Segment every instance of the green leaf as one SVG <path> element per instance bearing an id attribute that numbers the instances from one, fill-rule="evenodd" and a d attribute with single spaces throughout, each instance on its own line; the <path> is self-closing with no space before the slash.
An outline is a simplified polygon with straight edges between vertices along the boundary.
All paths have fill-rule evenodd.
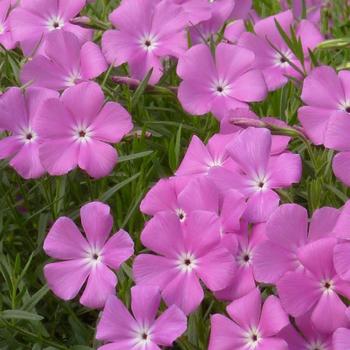
<path id="1" fill-rule="evenodd" d="M 137 88 L 132 98 L 131 105 L 133 110 L 140 98 L 143 94 L 147 87 L 148 83 L 153 71 L 153 68 L 150 70 Z"/>
<path id="2" fill-rule="evenodd" d="M 119 157 L 118 162 L 119 163 L 127 161 L 129 161 L 141 158 L 146 157 L 154 152 L 155 151 L 150 150 L 149 151 L 145 151 L 128 155 L 122 156 Z"/>
<path id="3" fill-rule="evenodd" d="M 36 314 L 21 310 L 5 310 L 0 313 L 0 318 L 5 319 L 18 319 L 25 320 L 38 321 L 43 320 L 43 317 L 37 314 Z"/>

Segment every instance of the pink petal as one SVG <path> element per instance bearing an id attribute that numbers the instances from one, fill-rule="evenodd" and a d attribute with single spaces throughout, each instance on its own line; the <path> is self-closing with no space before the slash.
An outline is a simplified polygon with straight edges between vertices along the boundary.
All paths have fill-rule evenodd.
<path id="1" fill-rule="evenodd" d="M 274 211 L 278 207 L 280 199 L 277 193 L 271 190 L 267 190 L 265 191 L 261 191 L 256 193 L 251 197 L 249 199 L 247 203 L 247 209 L 245 213 L 245 218 L 250 222 L 258 223 L 259 222 L 263 222 L 267 221 L 269 217 Z"/>
<path id="2" fill-rule="evenodd" d="M 19 139 L 17 136 L 9 136 L 0 140 L 0 159 L 5 159 L 12 156 L 19 151 L 23 144 Z"/>
<path id="3" fill-rule="evenodd" d="M 168 285 L 170 281 L 174 280 L 178 274 L 179 270 L 173 260 L 160 256 L 148 254 L 139 254 L 135 259 L 133 265 L 133 274 L 136 284 L 149 285 L 153 285 L 158 286 L 162 290 Z"/>
<path id="4" fill-rule="evenodd" d="M 204 298 L 204 294 L 203 290 L 195 273 L 191 272 L 190 273 L 184 272 L 178 272 L 176 277 L 172 279 L 162 292 L 162 296 L 165 302 L 169 306 L 174 304 L 177 306 L 187 315 L 195 310 L 200 304 Z"/>
<path id="5" fill-rule="evenodd" d="M 282 307 L 279 299 L 272 295 L 266 299 L 262 308 L 261 316 L 260 320 L 259 327 L 264 337 L 269 337 L 273 336 L 277 334 L 285 327 L 289 324 L 289 320 L 288 316 Z"/>
<path id="6" fill-rule="evenodd" d="M 74 17 L 79 14 L 79 12 L 83 9 L 86 4 L 86 0 L 62 0 L 58 1 L 58 8 L 59 12 L 64 19 L 70 19 Z"/>
<path id="7" fill-rule="evenodd" d="M 260 315 L 261 311 L 261 302 L 262 304 L 261 296 L 259 290 L 256 288 L 248 294 L 238 299 L 237 299 L 227 306 L 227 311 L 230 317 L 241 327 L 245 329 L 249 329 L 251 327 L 257 327 L 259 324 Z"/>
<path id="8" fill-rule="evenodd" d="M 114 269 L 119 269 L 120 265 L 127 260 L 133 255 L 134 251 L 134 245 L 133 241 L 126 231 L 120 229 L 118 232 L 111 236 L 105 244 L 101 252 L 103 259 L 103 263 Z"/>
<path id="9" fill-rule="evenodd" d="M 295 270 L 297 265 L 296 264 L 296 256 L 289 250 L 287 250 L 276 244 L 270 241 L 260 243 L 254 251 L 254 255 L 253 264 L 254 275 L 257 281 L 265 283 L 276 283 L 286 272 Z"/>
<path id="10" fill-rule="evenodd" d="M 235 262 L 231 254 L 227 250 L 222 247 L 217 248 L 212 248 L 210 252 L 198 259 L 198 263 L 197 274 L 207 287 L 209 289 L 212 291 L 216 291 L 221 290 L 227 287 L 232 277 L 235 272 Z"/>
<path id="11" fill-rule="evenodd" d="M 106 142 L 116 143 L 120 141 L 124 136 L 132 130 L 133 126 L 132 120 L 130 115 L 120 104 L 113 102 L 107 102 L 97 116 L 90 126 L 91 132 L 93 133 L 93 137 L 101 141 Z"/>
<path id="12" fill-rule="evenodd" d="M 47 264 L 44 268 L 44 274 L 47 281 L 49 287 L 55 295 L 64 300 L 69 300 L 74 298 L 78 293 L 81 288 L 85 282 L 90 273 L 91 269 L 89 265 L 85 259 L 78 259 L 74 260 L 71 260 Z"/>
<path id="13" fill-rule="evenodd" d="M 300 181 L 302 173 L 302 164 L 301 159 L 299 154 L 289 153 L 283 153 L 283 154 L 276 156 L 270 158 L 269 165 L 269 171 L 271 174 L 270 182 L 269 183 L 272 188 L 282 188 L 291 186 L 293 183 L 297 183 Z M 288 169 L 288 171 L 283 171 L 283 169 Z"/>
<path id="14" fill-rule="evenodd" d="M 302 271 L 296 272 L 287 272 L 277 283 L 277 290 L 283 307 L 288 313 L 294 317 L 298 317 L 304 314 L 313 307 L 318 300 L 321 294 L 321 289 L 319 285 L 319 282 L 309 276 Z"/>
<path id="15" fill-rule="evenodd" d="M 330 116 L 328 124 L 326 129 L 325 136 L 325 141 L 324 143 L 326 147 L 336 150 L 341 151 L 350 151 L 350 142 L 348 137 L 350 129 L 349 114 L 344 111 L 336 111 Z"/>
<path id="16" fill-rule="evenodd" d="M 98 309 L 103 308 L 108 297 L 115 294 L 115 287 L 117 283 L 117 279 L 115 274 L 107 267 L 102 263 L 98 263 L 91 267 L 91 271 L 89 276 L 87 282 L 85 289 L 80 299 L 80 303 L 85 306 L 89 308 Z"/>
<path id="17" fill-rule="evenodd" d="M 260 129 L 249 127 L 236 136 L 234 140 L 226 147 L 230 155 L 242 168 L 247 174 L 259 175 L 262 172 L 266 171 L 271 149 L 271 134 L 269 130 L 265 129 Z"/>
<path id="18" fill-rule="evenodd" d="M 115 296 L 111 294 L 107 300 L 103 311 L 102 316 L 97 326 L 96 339 L 101 340 L 118 342 L 134 340 L 131 335 L 133 330 L 135 329 L 137 325 L 136 322 L 122 302 Z"/>
<path id="19" fill-rule="evenodd" d="M 172 343 L 178 338 L 186 331 L 187 325 L 187 319 L 183 312 L 176 306 L 172 305 L 166 310 L 160 316 L 153 325 L 152 338 L 154 342 L 160 345 L 167 346 L 172 346 Z"/>
<path id="20" fill-rule="evenodd" d="M 27 179 L 38 178 L 42 176 L 46 172 L 39 158 L 39 147 L 38 143 L 32 142 L 34 143 L 28 143 L 22 146 L 16 155 L 11 159 L 10 164 L 23 178 Z"/>
<path id="21" fill-rule="evenodd" d="M 186 220 L 183 225 L 183 233 L 186 250 L 194 254 L 196 258 L 200 258 L 206 255 L 213 249 L 217 247 L 221 240 L 220 231 L 220 222 L 218 217 L 216 214 L 205 211 L 197 210 L 191 212 L 188 216 Z"/>
<path id="22" fill-rule="evenodd" d="M 180 254 L 184 252 L 184 241 L 181 224 L 176 214 L 171 212 L 161 212 L 151 219 L 146 225 L 142 232 L 141 237 L 142 244 L 149 249 L 161 255 L 177 259 Z"/>
<path id="23" fill-rule="evenodd" d="M 329 236 L 333 236 L 338 219 L 340 215 L 340 210 L 330 207 L 322 207 L 324 208 L 317 209 L 314 213 L 312 217 L 309 229 L 309 235 L 308 237 L 310 241 L 314 241 Z"/>
<path id="24" fill-rule="evenodd" d="M 283 339 L 277 338 L 266 338 L 268 339 L 263 339 L 261 343 L 258 348 L 260 350 L 268 350 L 272 349 L 277 350 L 289 350 L 289 346 L 288 345 Z"/>
<path id="25" fill-rule="evenodd" d="M 323 293 L 320 299 L 312 313 L 311 319 L 313 323 L 317 330 L 323 333 L 331 333 L 337 329 L 337 328 L 347 326 L 348 322 L 347 318 L 345 314 L 346 306 L 341 300 L 336 293 Z M 327 315 L 327 317 L 323 316 Z"/>
<path id="26" fill-rule="evenodd" d="M 85 82 L 72 87 L 65 90 L 61 97 L 61 100 L 79 124 L 87 124 L 88 127 L 96 117 L 100 111 L 102 107 L 104 101 L 104 97 L 103 92 L 99 85 L 93 82 Z"/>
<path id="27" fill-rule="evenodd" d="M 332 277 L 335 273 L 333 265 L 333 251 L 337 241 L 333 238 L 326 238 L 313 242 L 300 248 L 298 252 L 298 256 L 302 264 L 316 276 L 321 280 L 325 276 Z"/>
<path id="28" fill-rule="evenodd" d="M 312 50 L 315 49 L 318 44 L 324 40 L 323 36 L 320 32 L 319 28 L 315 26 L 315 24 L 310 21 L 306 20 L 302 20 L 299 24 L 298 26 L 296 36 L 300 37 L 304 51 L 307 57 L 309 55 L 308 50 L 308 49 Z"/>
<path id="29" fill-rule="evenodd" d="M 110 207 L 106 204 L 97 201 L 95 202 L 91 202 L 81 207 L 80 212 L 81 222 L 85 232 L 87 239 L 91 246 L 95 247 L 98 249 L 102 249 L 111 231 L 113 224 L 113 218 L 110 212 Z"/>
<path id="30" fill-rule="evenodd" d="M 333 171 L 336 177 L 341 181 L 348 186 L 350 186 L 350 171 L 349 173 L 350 165 L 350 152 L 339 152 L 333 159 L 332 165 Z"/>
<path id="31" fill-rule="evenodd" d="M 350 348 L 350 329 L 342 328 L 340 328 L 336 330 L 333 335 L 333 342 L 334 350 L 342 350 Z"/>
<path id="32" fill-rule="evenodd" d="M 329 119 L 334 110 L 330 109 L 323 108 L 311 106 L 303 106 L 298 111 L 298 117 L 307 135 L 315 145 L 324 144 L 325 135 Z"/>
<path id="33" fill-rule="evenodd" d="M 349 281 L 350 281 L 350 272 L 349 268 L 350 260 L 350 243 L 348 242 L 344 242 L 336 245 L 334 249 L 334 266 L 336 271 L 342 279 Z"/>
<path id="34" fill-rule="evenodd" d="M 349 236 L 350 228 L 350 201 L 348 200 L 340 211 L 339 217 L 334 228 L 334 232 L 338 238 L 347 239 L 345 240 L 350 240 L 350 234 Z"/>
<path id="35" fill-rule="evenodd" d="M 76 259 L 84 257 L 84 252 L 86 252 L 88 247 L 88 242 L 84 238 L 79 230 L 75 224 L 70 218 L 66 217 L 61 217 L 57 219 L 51 228 L 44 242 L 43 248 L 46 254 L 53 258 L 65 260 L 72 259 Z"/>
<path id="36" fill-rule="evenodd" d="M 272 214 L 268 221 L 266 228 L 266 234 L 271 241 L 288 251 L 294 251 L 299 247 L 307 243 L 308 219 L 308 214 L 306 209 L 299 205 L 295 204 L 283 204 Z"/>
<path id="37" fill-rule="evenodd" d="M 243 336 L 244 330 L 237 326 L 236 324 L 226 317 L 220 314 L 215 314 L 211 316 L 211 332 L 208 350 L 222 350 L 227 349 L 244 350 L 246 347 L 246 341 Z"/>
<path id="38" fill-rule="evenodd" d="M 133 314 L 136 320 L 140 324 L 151 325 L 154 323 L 160 304 L 161 300 L 161 296 L 159 288 L 155 286 L 140 286 L 138 285 L 131 288 L 131 306 Z"/>
<path id="39" fill-rule="evenodd" d="M 96 178 L 101 178 L 110 174 L 117 162 L 118 156 L 115 148 L 108 144 L 97 140 L 91 140 L 85 143 L 81 143 L 78 163 L 79 167 L 87 172 L 91 177 Z"/>
<path id="40" fill-rule="evenodd" d="M 92 42 L 87 42 L 81 47 L 80 56 L 81 72 L 82 76 L 86 79 L 92 79 L 97 77 L 107 70 L 108 66 L 99 46 Z"/>
<path id="41" fill-rule="evenodd" d="M 311 106 L 315 107 L 319 107 L 329 109 L 338 109 L 341 102 L 345 100 L 344 90 L 338 77 L 335 70 L 329 66 L 322 66 L 314 69 L 308 76 L 304 81 L 303 89 L 301 97 L 304 103 Z M 329 88 L 331 85 L 332 89 Z"/>

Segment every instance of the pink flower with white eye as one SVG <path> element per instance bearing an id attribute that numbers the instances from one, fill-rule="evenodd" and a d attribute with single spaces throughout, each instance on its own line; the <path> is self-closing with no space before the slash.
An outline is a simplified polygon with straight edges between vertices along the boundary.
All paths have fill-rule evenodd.
<path id="1" fill-rule="evenodd" d="M 133 127 L 131 116 L 120 104 L 113 102 L 104 103 L 104 93 L 98 84 L 91 82 L 85 82 L 66 89 L 60 98 L 52 99 L 45 102 L 40 110 L 37 122 L 37 126 L 41 136 L 40 153 L 41 162 L 50 175 L 62 175 L 67 173 L 78 166 L 94 178 L 106 176 L 111 172 L 117 161 L 118 156 L 116 150 L 110 143 L 118 143 Z"/>
<path id="2" fill-rule="evenodd" d="M 232 301 L 242 297 L 252 291 L 256 286 L 253 270 L 253 264 L 255 257 L 255 251 L 260 242 L 266 240 L 264 224 L 259 224 L 255 225 L 250 229 L 248 231 L 248 226 L 246 222 L 243 222 L 241 231 L 237 233 L 226 234 L 222 236 L 223 243 L 235 258 L 235 262 L 237 269 L 235 275 L 231 277 L 231 281 L 227 288 L 224 289 L 215 293 L 215 297 L 221 300 L 225 300 Z"/>
<path id="3" fill-rule="evenodd" d="M 192 312 L 200 305 L 204 297 L 203 288 L 200 283 L 200 279 L 208 289 L 212 291 L 221 290 L 227 286 L 234 271 L 234 261 L 232 256 L 222 244 L 220 230 L 220 221 L 215 214 L 204 211 L 191 211 L 183 224 L 179 221 L 176 214 L 165 212 L 159 213 L 147 223 L 141 235 L 141 240 L 144 246 L 157 254 L 141 254 L 136 257 L 133 266 L 133 274 L 137 285 L 157 285 L 160 289 L 164 300 L 167 305 L 174 304 L 181 308 L 186 315 Z"/>
<path id="4" fill-rule="evenodd" d="M 340 327 L 345 327 L 349 324 L 349 320 L 345 317 L 346 306 L 340 296 L 350 298 L 350 282 L 342 280 L 335 270 L 333 259 L 334 253 L 334 249 L 337 243 L 337 239 L 333 238 L 323 238 L 310 243 L 299 249 L 298 253 L 298 257 L 305 270 L 291 271 L 286 273 L 277 283 L 277 289 L 283 307 L 292 317 L 298 317 L 303 315 L 308 312 L 312 313 L 310 319 L 317 330 L 323 333 L 331 333 Z"/>
<path id="5" fill-rule="evenodd" d="M 331 237 L 340 213 L 338 209 L 325 207 L 315 211 L 308 229 L 308 214 L 306 209 L 299 205 L 295 204 L 283 204 L 275 210 L 266 223 L 266 232 L 267 240 L 258 245 L 255 251 L 255 257 L 253 265 L 254 274 L 257 281 L 270 284 L 275 283 L 288 271 L 296 271 L 303 268 L 298 257 L 298 250 L 309 242 L 330 236 Z"/>
<path id="6" fill-rule="evenodd" d="M 86 4 L 85 0 L 38 0 L 33 2 L 32 0 L 21 0 L 20 5 L 12 11 L 9 19 L 14 40 L 19 42 L 24 53 L 28 56 L 33 55 L 35 50 L 39 49 L 43 39 L 49 33 L 56 30 L 62 30 L 71 32 L 77 36 L 82 43 L 91 40 L 93 31 L 71 23 L 70 22 L 84 7 Z"/>
<path id="7" fill-rule="evenodd" d="M 140 0 L 123 0 L 120 6 L 111 13 L 109 18 L 112 23 L 117 29 L 113 30 L 109 30 L 104 33 L 102 39 L 102 49 L 107 61 L 111 64 L 118 66 L 124 63 L 128 63 L 130 68 L 132 77 L 141 80 L 145 77 L 150 70 L 153 69 L 149 82 L 153 84 L 157 83 L 163 74 L 162 60 L 169 56 L 174 57 L 178 57 L 183 54 L 187 47 L 187 42 L 185 29 L 187 17 L 179 6 L 168 1 Z"/>
<path id="8" fill-rule="evenodd" d="M 44 174 L 45 170 L 39 158 L 39 145 L 40 135 L 37 124 L 40 108 L 44 102 L 50 99 L 58 97 L 58 93 L 54 91 L 42 88 L 29 87 L 24 91 L 15 87 L 13 87 L 0 96 L 0 129 L 8 131 L 10 135 L 3 137 L 0 141 L 0 159 L 10 159 L 10 164 L 24 179 L 38 178 Z"/>
<path id="9" fill-rule="evenodd" d="M 292 62 L 296 66 L 302 70 L 301 64 L 294 54 L 287 45 L 278 30 L 275 21 L 278 21 L 285 33 L 290 36 L 290 28 L 295 22 L 291 11 L 285 11 L 273 16 L 268 17 L 255 24 L 254 29 L 254 33 L 246 32 L 241 35 L 237 44 L 254 52 L 256 60 L 253 68 L 260 69 L 263 73 L 269 91 L 275 90 L 283 86 L 287 83 L 290 76 L 300 79 L 301 75 L 288 61 Z M 302 42 L 305 60 L 305 70 L 310 67 L 309 49 L 314 49 L 323 39 L 323 37 L 317 28 L 310 21 L 302 20 L 296 30 L 296 34 Z"/>
<path id="10" fill-rule="evenodd" d="M 81 304 L 90 308 L 102 308 L 110 294 L 114 294 L 118 279 L 112 270 L 118 270 L 121 264 L 127 260 L 134 252 L 132 239 L 125 231 L 121 230 L 109 237 L 113 224 L 113 219 L 111 215 L 109 206 L 100 202 L 92 202 L 83 206 L 80 211 L 81 221 L 86 237 L 83 236 L 73 221 L 67 217 L 60 217 L 51 228 L 44 242 L 44 250 L 48 256 L 62 261 L 47 264 L 44 268 L 44 274 L 50 289 L 60 298 L 64 300 L 70 300 L 76 297 L 86 281 L 85 289 L 80 299 Z"/>
<path id="11" fill-rule="evenodd" d="M 305 78 L 302 91 L 301 98 L 305 105 L 298 110 L 298 117 L 307 135 L 315 145 L 325 144 L 328 147 L 338 149 L 343 139 L 343 135 L 339 134 L 339 138 L 340 142 L 336 142 L 337 138 L 332 138 L 333 134 L 332 129 L 326 140 L 329 124 L 332 128 L 333 125 L 338 126 L 337 120 L 337 116 L 340 116 L 339 127 L 344 127 L 341 113 L 337 114 L 334 112 L 344 112 L 344 116 L 349 115 L 350 111 L 350 89 L 348 82 L 350 75 L 349 71 L 343 70 L 338 73 L 331 66 L 321 66 L 316 68 Z"/>
<path id="12" fill-rule="evenodd" d="M 101 51 L 97 45 L 90 41 L 82 44 L 74 34 L 64 31 L 53 31 L 45 36 L 44 55 L 37 55 L 31 60 L 23 66 L 20 75 L 22 84 L 31 83 L 32 86 L 39 86 L 57 90 L 62 90 L 75 84 L 95 78 L 107 69 L 107 64 Z"/>
<path id="13" fill-rule="evenodd" d="M 317 331 L 311 321 L 310 316 L 310 312 L 304 315 L 295 319 L 295 323 L 297 330 L 293 325 L 289 325 L 282 330 L 279 335 L 288 343 L 288 350 L 335 350 L 332 346 L 332 339 L 331 334 L 325 334 Z"/>
<path id="14" fill-rule="evenodd" d="M 203 44 L 195 45 L 180 57 L 177 68 L 177 73 L 183 81 L 179 84 L 178 97 L 184 109 L 191 114 L 196 115 L 203 115 L 207 113 L 212 112 L 216 118 L 222 119 L 230 109 L 241 108 L 247 107 L 247 103 L 261 101 L 267 96 L 267 88 L 262 73 L 258 70 L 254 69 L 255 56 L 253 52 L 244 48 L 222 43 L 216 47 L 214 58 L 208 46 Z"/>
<path id="15" fill-rule="evenodd" d="M 174 341 L 184 333 L 187 327 L 187 319 L 183 312 L 176 306 L 172 305 L 157 317 L 157 313 L 161 300 L 161 295 L 159 289 L 153 286 L 136 286 L 131 288 L 131 305 L 132 315 L 120 300 L 114 296 L 110 296 L 107 301 L 100 320 L 97 326 L 96 338 L 108 343 L 98 348 L 98 350 L 124 349 L 155 350 L 165 347 L 171 347 Z"/>
<path id="16" fill-rule="evenodd" d="M 11 0 L 4 0 L 0 1 L 0 44 L 8 50 L 13 49 L 16 45 L 16 41 L 13 39 L 9 21 L 8 18 L 9 15 L 11 10 L 12 2 Z"/>
<path id="17" fill-rule="evenodd" d="M 295 183 L 299 182 L 302 168 L 300 156 L 297 154 L 284 152 L 275 156 L 271 156 L 271 135 L 270 130 L 250 127 L 238 133 L 231 143 L 226 147 L 228 153 L 236 164 L 236 169 L 230 170 L 223 167 L 218 167 L 210 169 L 209 175 L 220 189 L 223 193 L 229 189 L 235 189 L 241 192 L 247 199 L 247 208 L 245 217 L 250 223 L 265 222 L 274 210 L 278 207 L 279 201 L 279 195 L 273 190 L 275 189 L 288 187 Z"/>
<path id="18" fill-rule="evenodd" d="M 289 345 L 279 336 L 279 332 L 289 324 L 289 320 L 287 315 L 283 309 L 278 298 L 272 295 L 267 298 L 262 306 L 261 294 L 256 288 L 248 294 L 234 301 L 227 307 L 227 311 L 230 317 L 229 318 L 220 314 L 215 314 L 211 316 L 211 332 L 208 350 L 239 350 L 243 349 L 252 350 L 287 350 Z"/>

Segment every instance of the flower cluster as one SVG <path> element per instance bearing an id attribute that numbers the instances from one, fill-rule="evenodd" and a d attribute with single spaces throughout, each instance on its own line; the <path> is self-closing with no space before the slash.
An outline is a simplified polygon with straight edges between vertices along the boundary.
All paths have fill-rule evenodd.
<path id="1" fill-rule="evenodd" d="M 287 1 L 281 1 L 283 12 L 261 19 L 250 0 L 123 0 L 109 15 L 109 29 L 93 33 L 98 24 L 80 14 L 91 0 L 0 0 L 0 44 L 4 50 L 20 49 L 25 57 L 18 76 L 21 87 L 11 86 L 0 96 L 0 159 L 7 159 L 11 167 L 24 179 L 35 179 L 45 175 L 62 176 L 79 167 L 95 180 L 110 175 L 119 159 L 115 146 L 133 129 L 134 123 L 126 107 L 106 96 L 104 88 L 112 70 L 127 72 L 119 81 L 139 87 L 138 93 L 158 88 L 176 98 L 185 112 L 194 116 L 211 116 L 221 129 L 205 141 L 193 134 L 181 162 L 172 176 L 161 179 L 149 188 L 140 205 L 140 211 L 149 218 L 140 234 L 140 244 L 134 245 L 135 235 L 121 229 L 112 235 L 113 217 L 108 205 L 99 201 L 90 202 L 80 207 L 81 229 L 68 217 L 60 217 L 54 222 L 45 239 L 43 249 L 54 261 L 44 265 L 44 275 L 49 287 L 56 296 L 66 301 L 79 296 L 80 303 L 87 308 L 103 310 L 97 326 L 96 339 L 101 342 L 100 350 L 125 349 L 155 350 L 170 346 L 187 331 L 187 318 L 209 300 L 215 308 L 210 317 L 209 350 L 345 350 L 350 348 L 350 233 L 350 200 L 342 208 L 324 207 L 309 211 L 299 204 L 307 205 L 307 194 L 302 193 L 300 202 L 285 193 L 302 182 L 304 148 L 293 147 L 292 138 L 297 135 L 309 149 L 313 145 L 338 152 L 332 160 L 333 172 L 345 185 L 350 186 L 350 72 L 317 64 L 313 51 L 324 39 L 319 27 L 323 1 L 295 1 L 291 10 Z M 300 93 L 301 102 L 294 112 L 302 127 L 292 126 L 275 117 L 265 116 L 264 100 L 288 84 Z M 123 267 L 129 271 L 131 298 L 119 295 L 117 274 Z M 168 75 L 178 86 L 162 86 Z M 131 299 L 131 312 L 126 306 Z"/>

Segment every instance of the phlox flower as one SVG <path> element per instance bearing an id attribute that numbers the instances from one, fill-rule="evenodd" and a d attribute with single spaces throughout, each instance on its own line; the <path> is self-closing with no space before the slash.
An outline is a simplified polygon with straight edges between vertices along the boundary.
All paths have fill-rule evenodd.
<path id="1" fill-rule="evenodd" d="M 254 26 L 254 33 L 247 32 L 242 34 L 238 42 L 238 45 L 253 51 L 256 58 L 254 68 L 262 70 L 267 86 L 270 91 L 277 89 L 285 85 L 288 81 L 288 75 L 297 78 L 301 78 L 300 74 L 288 61 L 292 62 L 297 67 L 302 70 L 301 64 L 294 54 L 287 45 L 280 34 L 274 20 L 278 21 L 285 33 L 290 36 L 290 28 L 294 23 L 293 15 L 291 11 L 285 11 L 273 16 L 268 17 L 259 21 Z M 305 66 L 306 70 L 310 66 L 309 49 L 314 49 L 323 39 L 322 35 L 316 27 L 310 21 L 302 20 L 296 29 L 296 35 L 301 41 L 303 48 L 305 60 Z"/>
<path id="2" fill-rule="evenodd" d="M 289 324 L 288 316 L 282 308 L 279 299 L 272 295 L 267 298 L 262 306 L 261 292 L 255 289 L 248 294 L 232 302 L 227 308 L 227 312 L 231 319 L 220 314 L 215 314 L 211 316 L 211 332 L 208 350 L 240 350 L 244 349 L 251 350 L 288 350 L 288 345 L 278 334 L 281 330 Z"/>
<path id="3" fill-rule="evenodd" d="M 22 84 L 25 84 L 31 81 L 33 86 L 40 86 L 56 90 L 61 90 L 74 85 L 80 82 L 95 78 L 107 69 L 107 65 L 100 49 L 96 44 L 90 41 L 82 44 L 74 34 L 64 31 L 53 31 L 46 36 L 45 40 L 44 55 L 37 55 L 31 60 L 23 66 L 20 75 Z"/>
<path id="4" fill-rule="evenodd" d="M 85 0 L 21 0 L 20 5 L 11 12 L 10 19 L 10 24 L 14 40 L 20 42 L 22 49 L 27 56 L 35 54 L 33 53 L 40 45 L 47 33 L 57 30 L 62 30 L 71 32 L 77 36 L 82 43 L 92 39 L 92 30 L 70 23 L 70 22 L 85 6 Z"/>
<path id="5" fill-rule="evenodd" d="M 152 74 L 149 81 L 152 85 L 158 82 L 163 73 L 162 60 L 168 56 L 179 57 L 185 50 L 187 46 L 187 42 L 185 30 L 186 20 L 187 17 L 180 7 L 165 0 L 160 1 L 148 0 L 123 0 L 120 6 L 111 13 L 109 18 L 112 23 L 117 29 L 106 31 L 102 38 L 102 49 L 108 62 L 117 66 L 128 62 L 132 77 L 141 80 L 145 77 L 150 70 L 153 69 Z"/>
<path id="6" fill-rule="evenodd" d="M 39 109 L 46 100 L 58 97 L 58 93 L 54 91 L 42 88 L 29 87 L 24 91 L 13 86 L 0 97 L 0 128 L 9 132 L 9 135 L 0 140 L 0 159 L 9 159 L 12 167 L 25 179 L 38 178 L 44 174 L 45 170 L 39 158 L 39 142 L 40 138 L 37 124 L 39 116 Z"/>
<path id="7" fill-rule="evenodd" d="M 295 323 L 298 330 L 298 332 L 294 326 L 289 325 L 280 332 L 280 336 L 288 343 L 288 350 L 334 350 L 332 346 L 332 338 L 330 334 L 324 334 L 317 331 L 313 325 L 310 319 L 310 312 L 304 315 L 295 319 Z"/>
<path id="8" fill-rule="evenodd" d="M 9 21 L 8 17 L 11 10 L 12 1 L 10 0 L 1 0 L 0 3 L 0 43 L 4 48 L 8 50 L 13 49 L 16 45 L 16 41 L 13 39 Z"/>
<path id="9" fill-rule="evenodd" d="M 211 168 L 209 175 L 223 192 L 229 189 L 235 189 L 241 192 L 247 199 L 247 209 L 244 217 L 250 222 L 265 222 L 271 214 L 277 207 L 279 203 L 279 195 L 273 190 L 275 189 L 288 187 L 300 180 L 302 167 L 299 154 L 284 152 L 275 156 L 271 156 L 271 134 L 269 130 L 249 127 L 236 135 L 226 148 L 228 153 L 237 166 L 237 170 L 229 170 L 222 167 Z"/>
<path id="10" fill-rule="evenodd" d="M 122 302 L 115 296 L 110 296 L 107 301 L 97 328 L 96 338 L 108 343 L 99 347 L 98 350 L 110 350 L 114 349 L 127 350 L 137 349 L 142 350 L 160 350 L 160 346 L 170 347 L 174 341 L 184 333 L 187 327 L 187 319 L 183 312 L 176 306 L 172 305 L 157 317 L 157 313 L 161 302 L 161 297 L 159 289 L 153 286 L 136 286 L 131 288 L 131 305 L 132 315 Z"/>
<path id="11" fill-rule="evenodd" d="M 326 137 L 328 130 L 328 124 L 331 127 L 338 127 L 337 117 L 340 116 L 340 127 L 343 127 L 343 120 L 342 116 L 349 115 L 350 111 L 350 88 L 348 82 L 350 78 L 350 72 L 345 70 L 341 71 L 337 74 L 335 70 L 329 66 L 322 66 L 316 68 L 308 75 L 304 81 L 301 98 L 305 105 L 298 110 L 298 117 L 307 135 L 315 145 L 326 144 Z M 338 149 L 343 141 L 342 134 L 337 135 L 332 130 L 327 138 L 327 147 Z M 335 114 L 333 113 L 339 111 L 346 112 L 343 114 Z M 339 136 L 339 142 L 336 141 Z"/>
<path id="12" fill-rule="evenodd" d="M 108 296 L 115 293 L 115 287 L 118 279 L 112 270 L 118 270 L 121 264 L 133 254 L 133 241 L 125 231 L 121 230 L 109 237 L 113 224 L 113 219 L 111 215 L 109 206 L 100 202 L 92 202 L 83 206 L 80 211 L 81 221 L 86 237 L 82 235 L 75 223 L 69 217 L 60 217 L 51 228 L 44 242 L 44 250 L 48 256 L 62 261 L 47 264 L 44 268 L 44 274 L 50 288 L 60 299 L 69 300 L 75 298 L 86 281 L 86 285 L 79 303 L 90 308 L 102 308 Z"/>
<path id="13" fill-rule="evenodd" d="M 335 270 L 333 259 L 333 252 L 338 240 L 332 237 L 320 239 L 310 243 L 299 249 L 298 257 L 305 270 L 291 271 L 286 273 L 277 283 L 277 290 L 284 308 L 288 313 L 294 317 L 298 317 L 303 315 L 308 312 L 312 313 L 310 318 L 317 331 L 324 333 L 331 333 L 339 327 L 346 327 L 349 323 L 345 314 L 346 306 L 341 299 L 340 295 L 350 298 L 350 283 L 341 279 Z"/>
<path id="14" fill-rule="evenodd" d="M 253 271 L 253 263 L 255 259 L 255 252 L 260 243 L 266 239 L 264 224 L 258 224 L 249 229 L 247 223 L 243 223 L 240 232 L 228 234 L 225 234 L 222 239 L 224 244 L 234 257 L 236 266 L 236 273 L 232 276 L 230 284 L 222 291 L 215 292 L 215 296 L 219 299 L 232 301 L 246 295 L 256 287 L 255 279 Z"/>
<path id="15" fill-rule="evenodd" d="M 176 214 L 166 212 L 160 213 L 149 221 L 142 232 L 141 237 L 142 244 L 156 254 L 141 254 L 136 257 L 133 267 L 133 273 L 136 283 L 142 285 L 157 285 L 161 290 L 163 299 L 167 305 L 175 304 L 188 314 L 195 310 L 203 300 L 204 294 L 200 281 L 211 291 L 215 291 L 223 289 L 227 286 L 234 271 L 234 263 L 233 258 L 227 249 L 222 245 L 220 231 L 220 223 L 218 218 L 214 213 L 203 211 L 191 211 L 183 224 L 179 221 Z"/>
<path id="16" fill-rule="evenodd" d="M 266 226 L 266 232 L 267 240 L 258 245 L 255 251 L 255 257 L 253 267 L 255 276 L 257 281 L 265 283 L 276 283 L 286 272 L 300 269 L 302 266 L 298 258 L 298 250 L 307 243 L 324 237 L 330 236 L 334 229 L 340 213 L 338 209 L 325 207 L 317 210 L 312 217 L 309 230 L 308 229 L 308 214 L 306 209 L 299 205 L 295 204 L 283 204 L 274 211 L 268 220 Z"/>
<path id="17" fill-rule="evenodd" d="M 246 107 L 249 102 L 263 101 L 267 94 L 267 88 L 261 72 L 253 68 L 255 57 L 252 51 L 239 47 L 227 44 L 221 43 L 216 48 L 214 57 L 212 54 L 209 47 L 203 44 L 195 45 L 180 57 L 177 68 L 177 73 L 183 81 L 179 84 L 178 97 L 184 109 L 191 114 L 196 115 L 201 115 L 212 112 L 216 118 L 222 119 L 229 110 L 242 107 Z"/>
<path id="18" fill-rule="evenodd" d="M 103 91 L 97 83 L 87 82 L 66 89 L 60 98 L 52 99 L 45 102 L 40 111 L 37 122 L 38 129 L 41 136 L 40 155 L 41 162 L 50 175 L 63 175 L 78 166 L 94 178 L 99 178 L 107 175 L 111 172 L 117 161 L 117 151 L 108 143 L 117 143 L 131 130 L 133 125 L 129 114 L 120 104 L 113 102 L 104 103 Z"/>
<path id="19" fill-rule="evenodd" d="M 350 329 L 348 328 L 338 328 L 333 334 L 333 350 L 342 350 L 350 348 Z M 346 313 L 349 320 L 350 320 L 350 309 L 348 308 Z"/>

